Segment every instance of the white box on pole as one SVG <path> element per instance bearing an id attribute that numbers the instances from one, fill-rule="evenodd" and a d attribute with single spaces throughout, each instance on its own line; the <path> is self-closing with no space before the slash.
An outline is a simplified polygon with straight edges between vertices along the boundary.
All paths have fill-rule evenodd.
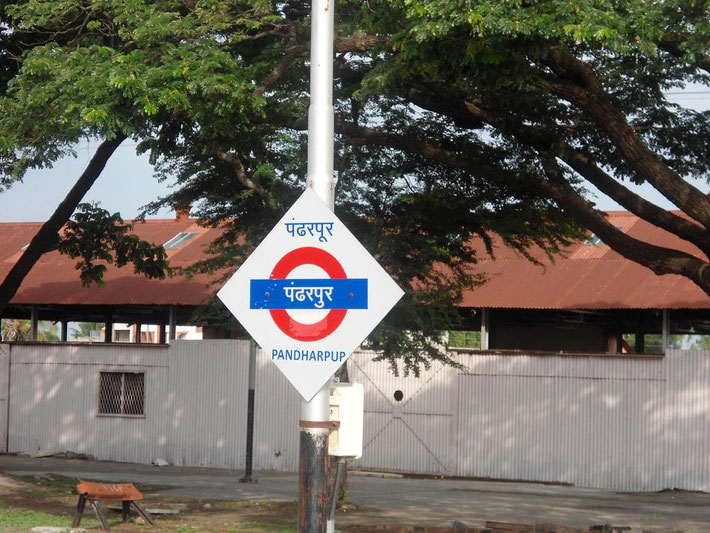
<path id="1" fill-rule="evenodd" d="M 328 455 L 346 457 L 353 459 L 359 458 L 362 454 L 363 439 L 364 397 L 364 386 L 359 383 L 334 383 L 330 391 L 330 422 L 339 422 L 339 427 L 333 429 L 330 434 Z"/>

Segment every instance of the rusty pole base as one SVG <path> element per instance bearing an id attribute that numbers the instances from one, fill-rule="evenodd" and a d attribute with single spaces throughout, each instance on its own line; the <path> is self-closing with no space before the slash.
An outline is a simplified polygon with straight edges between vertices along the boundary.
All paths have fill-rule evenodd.
<path id="1" fill-rule="evenodd" d="M 312 427 L 319 424 L 305 424 L 301 424 L 300 433 L 299 488 L 299 500 L 298 533 L 326 533 L 326 528 L 329 506 L 328 476 L 329 462 L 327 453 L 329 429 L 325 427 Z"/>

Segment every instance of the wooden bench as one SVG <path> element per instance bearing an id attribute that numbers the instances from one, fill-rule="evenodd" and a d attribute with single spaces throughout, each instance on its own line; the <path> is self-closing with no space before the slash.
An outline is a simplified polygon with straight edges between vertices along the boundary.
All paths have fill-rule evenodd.
<path id="1" fill-rule="evenodd" d="M 133 483 L 100 483 L 80 481 L 76 488 L 80 496 L 72 525 L 73 529 L 79 525 L 88 499 L 104 531 L 110 531 L 109 525 L 99 506 L 98 501 L 122 501 L 123 522 L 128 522 L 130 513 L 130 506 L 133 505 L 138 513 L 149 523 L 154 526 L 156 525 L 151 516 L 137 501 L 143 499 L 143 494 L 137 489 Z"/>

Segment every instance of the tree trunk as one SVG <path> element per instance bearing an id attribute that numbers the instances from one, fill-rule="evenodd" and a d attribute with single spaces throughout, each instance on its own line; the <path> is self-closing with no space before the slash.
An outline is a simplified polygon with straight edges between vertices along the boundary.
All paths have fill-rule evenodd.
<path id="1" fill-rule="evenodd" d="M 18 290 L 22 282 L 42 255 L 56 247 L 58 233 L 71 216 L 80 202 L 102 172 L 107 162 L 116 149 L 127 136 L 118 133 L 114 139 L 103 141 L 82 174 L 52 215 L 42 226 L 33 238 L 25 251 L 9 272 L 0 285 L 0 316 L 2 316 L 10 301 Z"/>

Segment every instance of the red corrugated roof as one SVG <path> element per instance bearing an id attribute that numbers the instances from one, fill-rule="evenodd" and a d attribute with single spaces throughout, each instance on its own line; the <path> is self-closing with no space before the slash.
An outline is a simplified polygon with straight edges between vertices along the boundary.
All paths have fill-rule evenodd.
<path id="1" fill-rule="evenodd" d="M 647 269 L 623 258 L 604 244 L 594 245 L 578 243 L 569 247 L 552 264 L 543 254 L 533 251 L 533 255 L 544 263 L 544 268 L 532 263 L 497 240 L 495 246 L 495 259 L 488 258 L 479 242 L 479 261 L 474 270 L 489 276 L 489 282 L 465 294 L 463 306 L 472 307 L 548 309 L 649 309 L 710 308 L 710 298 L 686 278 L 673 275 L 657 276 Z M 196 276 L 190 279 L 178 276 L 164 280 L 150 280 L 134 274 L 130 266 L 119 269 L 110 266 L 105 276 L 106 286 L 82 288 L 73 260 L 54 252 L 44 256 L 35 266 L 12 301 L 16 304 L 117 305 L 196 305 L 205 301 L 215 290 L 208 276 Z M 145 240 L 159 244 L 165 243 L 180 232 L 198 232 L 197 236 L 176 250 L 168 250 L 172 267 L 185 267 L 205 257 L 204 246 L 220 234 L 220 229 L 201 228 L 193 219 L 184 218 L 180 220 L 150 220 L 135 225 L 135 233 Z M 630 235 L 658 245 L 671 247 L 702 256 L 694 247 L 627 212 L 609 212 L 610 222 Z M 4 277 L 42 223 L 0 223 L 0 280 Z"/>
<path id="2" fill-rule="evenodd" d="M 109 305 L 194 305 L 202 303 L 216 289 L 208 286 L 210 279 L 202 275 L 191 278 L 176 276 L 162 280 L 151 280 L 133 273 L 131 265 L 121 268 L 109 266 L 104 278 L 106 283 L 104 287 L 93 286 L 86 288 L 82 287 L 74 261 L 58 252 L 52 252 L 43 256 L 24 281 L 11 303 L 16 304 Z M 167 251 L 172 268 L 186 267 L 205 257 L 204 247 L 221 233 L 219 229 L 203 228 L 197 225 L 194 219 L 183 218 L 179 220 L 148 220 L 134 225 L 134 232 L 143 239 L 156 244 L 164 244 L 181 232 L 194 232 L 199 234 L 177 249 Z M 42 223 L 0 223 L 0 280 L 4 277 L 21 254 L 21 248 L 28 244 Z"/>
<path id="3" fill-rule="evenodd" d="M 533 264 L 497 240 L 494 259 L 481 255 L 474 271 L 489 275 L 489 282 L 465 294 L 463 305 L 469 307 L 548 309 L 687 309 L 710 308 L 710 297 L 689 280 L 681 276 L 673 275 L 657 276 L 650 270 L 624 258 L 603 244 L 595 245 L 580 242 L 565 249 L 563 257 L 556 257 L 554 262 L 544 259 L 544 267 Z M 609 221 L 629 235 L 660 246 L 670 247 L 703 257 L 702 253 L 690 244 L 656 227 L 628 212 L 608 212 Z M 534 257 L 542 259 L 537 252 Z"/>

